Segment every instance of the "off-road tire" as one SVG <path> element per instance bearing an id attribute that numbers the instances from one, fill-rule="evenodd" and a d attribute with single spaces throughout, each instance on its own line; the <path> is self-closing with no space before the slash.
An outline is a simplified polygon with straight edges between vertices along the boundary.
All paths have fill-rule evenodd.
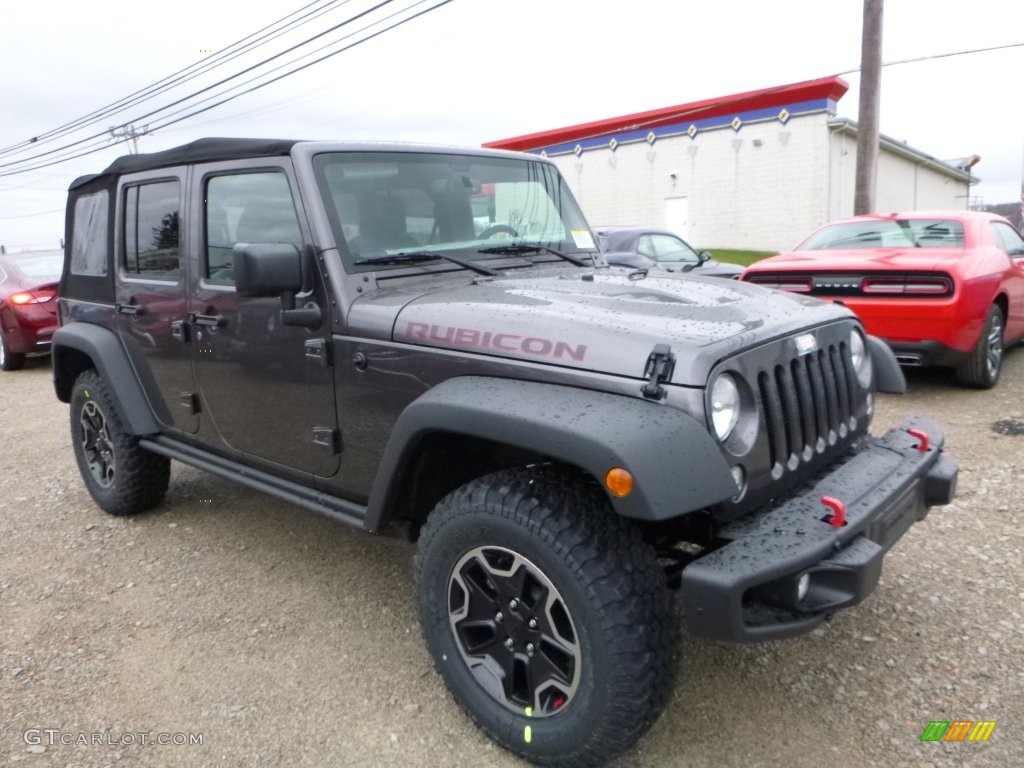
<path id="1" fill-rule="evenodd" d="M 501 745 L 535 764 L 571 768 L 602 764 L 632 745 L 662 711 L 672 680 L 672 652 L 675 629 L 665 577 L 654 552 L 631 523 L 615 515 L 601 489 L 585 476 L 548 467 L 532 467 L 500 471 L 473 481 L 451 493 L 435 507 L 422 531 L 415 562 L 421 625 L 435 664 L 454 696 L 473 721 Z M 512 551 L 549 581 L 571 619 L 578 650 L 578 681 L 568 701 L 544 713 L 520 711 L 488 691 L 471 670 L 450 616 L 455 567 L 480 550 Z M 509 627 L 493 624 L 499 633 Z"/>
<path id="2" fill-rule="evenodd" d="M 24 365 L 25 361 L 25 355 L 11 352 L 3 337 L 2 332 L 0 332 L 0 370 L 5 371 L 13 371 L 21 369 Z"/>
<path id="3" fill-rule="evenodd" d="M 73 450 L 86 487 L 97 504 L 109 514 L 121 516 L 139 513 L 158 505 L 166 494 L 170 475 L 170 460 L 141 448 L 138 438 L 125 430 L 107 384 L 95 370 L 87 370 L 79 376 L 72 390 L 70 404 L 70 421 Z"/>
<path id="4" fill-rule="evenodd" d="M 989 309 L 979 337 L 975 347 L 958 367 L 956 371 L 958 380 L 962 385 L 979 389 L 990 389 L 996 385 L 1000 375 L 1004 350 L 1004 339 L 1005 327 L 1003 313 L 998 305 L 993 304 Z"/>

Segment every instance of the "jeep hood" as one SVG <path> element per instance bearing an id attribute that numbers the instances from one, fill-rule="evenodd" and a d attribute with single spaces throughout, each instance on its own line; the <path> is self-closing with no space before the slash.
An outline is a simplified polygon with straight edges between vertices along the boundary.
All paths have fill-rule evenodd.
<path id="1" fill-rule="evenodd" d="M 672 383 L 689 386 L 704 386 L 712 366 L 734 352 L 818 324 L 852 316 L 846 309 L 814 299 L 714 277 L 651 276 L 630 280 L 628 271 L 612 269 L 592 273 L 550 274 L 475 280 L 470 284 L 429 285 L 435 290 L 425 294 L 423 282 L 375 291 L 357 300 L 349 315 L 350 333 L 431 347 L 454 349 L 641 379 L 646 362 L 656 344 L 668 344 L 677 358 Z"/>

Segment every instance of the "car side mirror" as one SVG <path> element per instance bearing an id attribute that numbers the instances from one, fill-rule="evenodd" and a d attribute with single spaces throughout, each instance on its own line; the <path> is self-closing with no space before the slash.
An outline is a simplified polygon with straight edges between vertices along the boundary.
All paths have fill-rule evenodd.
<path id="1" fill-rule="evenodd" d="M 712 254 L 705 250 L 703 250 L 698 253 L 698 264 L 703 264 L 712 259 Z"/>
<path id="2" fill-rule="evenodd" d="M 296 308 L 296 293 L 302 290 L 302 255 L 294 245 L 285 243 L 242 244 L 235 245 L 233 252 L 235 271 L 235 287 L 239 295 L 250 297 L 264 297 L 280 295 L 281 301 L 281 319 L 283 325 L 305 327 L 315 329 L 322 323 L 322 311 L 314 302 L 307 302 L 302 308 Z"/>
<path id="3" fill-rule="evenodd" d="M 236 291 L 242 296 L 255 297 L 277 296 L 289 292 L 293 294 L 302 289 L 302 273 L 301 254 L 293 244 L 270 243 L 252 244 L 241 243 L 234 246 L 233 253 Z"/>

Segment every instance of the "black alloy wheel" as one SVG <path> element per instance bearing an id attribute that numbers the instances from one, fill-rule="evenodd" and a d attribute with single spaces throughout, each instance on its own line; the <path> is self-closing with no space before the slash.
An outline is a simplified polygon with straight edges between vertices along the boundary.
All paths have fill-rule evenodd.
<path id="1" fill-rule="evenodd" d="M 421 628 L 436 666 L 459 705 L 493 740 L 534 764 L 574 768 L 603 764 L 635 742 L 662 710 L 672 679 L 673 622 L 665 576 L 654 551 L 631 522 L 614 514 L 605 493 L 592 479 L 576 471 L 541 465 L 499 471 L 469 482 L 439 501 L 421 530 L 416 561 Z"/>
<path id="2" fill-rule="evenodd" d="M 539 568 L 523 556 L 503 546 L 476 547 L 462 557 L 451 574 L 448 590 L 449 620 L 463 659 L 479 683 L 507 708 L 516 713 L 529 712 L 531 717 L 549 717 L 572 701 L 579 684 L 580 658 L 576 629 L 563 597 Z"/>

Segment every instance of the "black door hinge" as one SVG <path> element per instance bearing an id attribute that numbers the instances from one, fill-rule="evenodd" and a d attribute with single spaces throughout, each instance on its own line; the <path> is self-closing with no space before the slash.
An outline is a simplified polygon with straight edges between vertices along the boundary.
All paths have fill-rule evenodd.
<path id="1" fill-rule="evenodd" d="M 336 454 L 340 453 L 340 443 L 338 430 L 327 427 L 315 427 L 313 430 L 313 441 L 315 445 L 329 449 L 332 454 Z"/>
<path id="2" fill-rule="evenodd" d="M 643 376 L 649 380 L 641 389 L 642 393 L 647 398 L 659 400 L 666 396 L 666 391 L 662 384 L 670 381 L 674 370 L 675 362 L 675 357 L 671 352 L 670 346 L 666 344 L 656 344 L 648 358 L 645 366 Z"/>
<path id="3" fill-rule="evenodd" d="M 171 336 L 176 340 L 183 343 L 187 343 L 190 342 L 190 327 L 185 320 L 178 320 L 171 323 Z"/>
<path id="4" fill-rule="evenodd" d="M 326 339 L 320 338 L 306 339 L 304 343 L 305 356 L 310 359 L 315 360 L 319 363 L 321 367 L 330 367 L 330 361 L 329 348 Z"/>

